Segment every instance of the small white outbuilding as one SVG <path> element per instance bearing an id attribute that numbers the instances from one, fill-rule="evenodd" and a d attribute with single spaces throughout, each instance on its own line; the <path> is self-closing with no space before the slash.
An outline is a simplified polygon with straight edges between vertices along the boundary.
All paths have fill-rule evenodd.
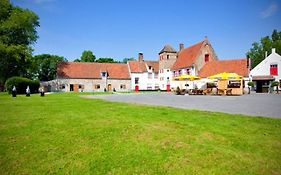
<path id="1" fill-rule="evenodd" d="M 256 91 L 257 92 L 268 92 L 268 89 L 272 81 L 279 81 L 281 84 L 281 57 L 276 51 L 274 47 L 272 50 L 272 53 L 268 56 L 254 68 L 250 71 L 250 79 L 255 83 Z"/>

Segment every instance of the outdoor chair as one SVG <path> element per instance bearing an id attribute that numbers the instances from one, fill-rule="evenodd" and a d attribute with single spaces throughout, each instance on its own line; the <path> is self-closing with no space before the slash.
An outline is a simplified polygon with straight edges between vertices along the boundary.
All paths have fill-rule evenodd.
<path id="1" fill-rule="evenodd" d="M 203 90 L 203 94 L 206 95 L 211 93 L 212 91 L 212 89 L 210 88 L 206 88 L 208 89 Z"/>
<path id="2" fill-rule="evenodd" d="M 224 95 L 224 90 L 222 89 L 217 89 L 217 94 L 220 95 Z"/>
<path id="3" fill-rule="evenodd" d="M 226 95 L 232 95 L 232 89 L 227 89 L 226 91 Z"/>

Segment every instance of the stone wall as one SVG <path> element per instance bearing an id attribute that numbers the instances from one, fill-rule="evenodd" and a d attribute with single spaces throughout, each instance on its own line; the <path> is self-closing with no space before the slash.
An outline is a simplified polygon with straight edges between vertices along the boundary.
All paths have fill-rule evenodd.
<path id="1" fill-rule="evenodd" d="M 74 86 L 77 87 L 78 85 L 78 91 L 91 92 L 95 92 L 95 91 L 99 92 L 104 91 L 104 89 L 112 91 L 113 91 L 114 88 L 116 91 L 130 91 L 131 89 L 131 80 L 129 79 L 110 79 L 105 78 L 101 79 L 56 79 L 49 83 L 47 82 L 44 83 L 44 86 L 51 86 L 51 91 L 62 91 L 69 92 L 71 87 L 71 85 L 73 85 L 73 89 L 74 91 Z"/>

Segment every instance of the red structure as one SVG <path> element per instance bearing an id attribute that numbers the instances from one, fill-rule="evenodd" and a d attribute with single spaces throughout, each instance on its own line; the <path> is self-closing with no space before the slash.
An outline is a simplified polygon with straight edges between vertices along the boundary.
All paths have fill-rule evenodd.
<path id="1" fill-rule="evenodd" d="M 139 86 L 137 84 L 135 87 L 135 91 L 138 92 L 139 90 Z"/>

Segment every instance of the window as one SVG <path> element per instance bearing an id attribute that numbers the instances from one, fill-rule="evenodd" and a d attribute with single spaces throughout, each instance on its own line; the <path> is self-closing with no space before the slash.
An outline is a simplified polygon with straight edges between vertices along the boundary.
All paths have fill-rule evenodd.
<path id="1" fill-rule="evenodd" d="M 103 72 L 101 73 L 102 77 L 106 77 L 107 75 L 107 73 L 105 72 Z"/>
<path id="2" fill-rule="evenodd" d="M 278 68 L 277 64 L 274 64 L 270 65 L 270 75 L 278 75 Z"/>
<path id="3" fill-rule="evenodd" d="M 178 75 L 181 75 L 181 70 L 179 70 L 178 73 Z"/>
<path id="4" fill-rule="evenodd" d="M 190 70 L 188 69 L 186 69 L 186 74 L 189 75 L 190 75 Z"/>
<path id="5" fill-rule="evenodd" d="M 147 90 L 152 90 L 152 84 L 147 84 Z"/>
<path id="6" fill-rule="evenodd" d="M 147 67 L 149 68 L 150 71 L 152 68 L 152 66 Z"/>
<path id="7" fill-rule="evenodd" d="M 126 85 L 122 84 L 120 85 L 120 89 L 126 89 Z"/>
<path id="8" fill-rule="evenodd" d="M 65 84 L 61 85 L 61 89 L 65 89 L 65 85 L 63 85 Z"/>
<path id="9" fill-rule="evenodd" d="M 169 55 L 167 55 L 167 61 L 169 59 Z"/>
<path id="10" fill-rule="evenodd" d="M 96 84 L 95 87 L 95 89 L 100 89 L 100 84 Z"/>
<path id="11" fill-rule="evenodd" d="M 168 72 L 171 70 L 167 69 L 167 73 Z"/>
<path id="12" fill-rule="evenodd" d="M 209 60 L 209 54 L 205 54 L 205 62 L 208 62 Z"/>
<path id="13" fill-rule="evenodd" d="M 139 84 L 139 78 L 137 76 L 135 79 L 135 84 Z"/>
<path id="14" fill-rule="evenodd" d="M 79 84 L 78 87 L 79 89 L 83 89 L 84 87 L 84 86 Z"/>
<path id="15" fill-rule="evenodd" d="M 167 77 L 167 80 L 169 80 L 169 77 Z"/>
<path id="16" fill-rule="evenodd" d="M 160 89 L 159 84 L 155 84 L 155 85 L 154 89 L 157 90 L 159 90 Z"/>
<path id="17" fill-rule="evenodd" d="M 148 73 L 148 79 L 152 79 L 152 73 Z"/>
<path id="18" fill-rule="evenodd" d="M 155 79 L 158 79 L 158 73 L 155 73 L 154 76 Z"/>

